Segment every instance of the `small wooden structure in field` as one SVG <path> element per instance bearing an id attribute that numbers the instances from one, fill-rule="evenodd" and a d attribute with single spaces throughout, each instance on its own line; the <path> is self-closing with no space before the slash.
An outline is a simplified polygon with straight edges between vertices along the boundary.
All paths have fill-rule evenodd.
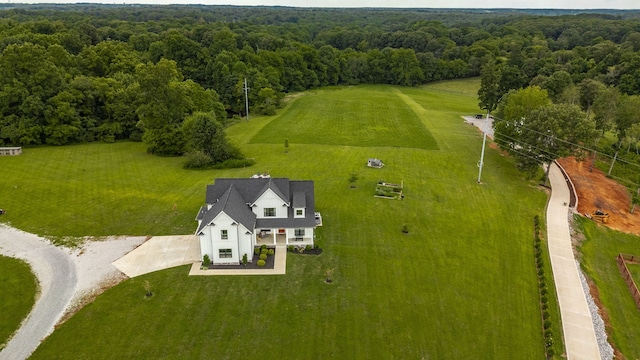
<path id="1" fill-rule="evenodd" d="M 393 199 L 401 200 L 404 199 L 403 188 L 403 181 L 401 184 L 397 184 L 387 183 L 383 181 L 379 181 L 377 185 L 375 190 L 374 197 L 380 198 Z"/>

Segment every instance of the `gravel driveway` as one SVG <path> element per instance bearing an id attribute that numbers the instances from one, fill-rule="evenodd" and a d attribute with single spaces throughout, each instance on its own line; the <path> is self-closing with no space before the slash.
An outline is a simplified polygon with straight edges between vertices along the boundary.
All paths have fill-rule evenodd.
<path id="1" fill-rule="evenodd" d="M 0 254 L 25 260 L 31 267 L 39 282 L 39 295 L 33 309 L 14 336 L 0 353 L 0 360 L 16 360 L 28 358 L 44 339 L 53 331 L 55 326 L 67 311 L 76 307 L 75 304 L 99 289 L 102 284 L 106 283 L 114 284 L 125 278 L 111 263 L 145 241 L 145 237 L 130 237 L 110 238 L 104 241 L 87 243 L 78 249 L 69 249 L 52 245 L 46 239 L 0 224 Z"/>

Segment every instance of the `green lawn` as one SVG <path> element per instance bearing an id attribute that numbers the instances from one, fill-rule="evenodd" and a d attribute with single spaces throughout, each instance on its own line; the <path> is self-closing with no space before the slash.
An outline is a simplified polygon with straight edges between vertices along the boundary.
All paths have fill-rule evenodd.
<path id="1" fill-rule="evenodd" d="M 582 217 L 578 217 L 578 223 L 586 238 L 580 248 L 583 258 L 581 263 L 583 268 L 596 284 L 599 290 L 601 300 L 606 308 L 611 325 L 611 333 L 608 339 L 629 359 L 635 359 L 640 358 L 640 325 L 640 314 L 621 275 L 616 263 L 616 257 L 620 253 L 640 255 L 640 239 L 636 236 L 625 234 L 608 229 Z M 633 276 L 636 281 L 640 280 L 636 271 Z"/>
<path id="2" fill-rule="evenodd" d="M 636 284 L 636 286 L 640 286 L 640 264 L 634 263 L 627 263 L 627 267 L 629 270 L 633 279 Z"/>
<path id="3" fill-rule="evenodd" d="M 0 256 L 0 349 L 2 349 L 7 340 L 17 329 L 24 318 L 30 311 L 34 304 L 37 290 L 37 281 L 28 264 L 21 260 L 2 256 Z"/>
<path id="4" fill-rule="evenodd" d="M 286 139 L 291 144 L 315 144 L 372 147 L 404 147 L 431 150 L 437 149 L 436 141 L 422 123 L 420 119 L 404 101 L 394 93 L 394 87 L 368 85 L 366 86 L 326 88 L 309 92 L 296 101 L 288 110 L 271 121 L 252 139 L 250 143 L 284 144 Z"/>
<path id="5" fill-rule="evenodd" d="M 3 170 L 3 175 L 0 179 L 0 204 L 7 212 L 0 220 L 23 230 L 50 237 L 59 242 L 63 236 L 149 235 L 190 233 L 194 231 L 194 210 L 204 203 L 204 188 L 217 176 L 246 176 L 251 173 L 251 169 L 216 171 L 189 171 L 182 168 L 183 158 L 163 158 L 146 154 L 143 143 L 124 142 L 111 144 L 102 143 L 60 147 L 27 148 L 20 157 L 0 157 L 0 166 Z M 174 203 L 178 209 L 173 210 Z"/>
<path id="6" fill-rule="evenodd" d="M 215 277 L 187 277 L 188 267 L 165 270 L 125 281 L 102 295 L 55 331 L 34 354 L 33 359 L 72 358 L 160 358 L 271 359 L 382 358 L 423 359 L 475 358 L 498 359 L 544 358 L 544 350 L 533 246 L 533 217 L 544 213 L 546 195 L 521 177 L 510 160 L 491 150 L 486 153 L 482 184 L 476 183 L 482 136 L 475 128 L 464 123 L 460 116 L 477 113 L 477 80 L 455 83 L 448 89 L 442 83 L 421 88 L 370 86 L 330 89 L 303 94 L 274 117 L 258 117 L 228 129 L 229 136 L 257 165 L 243 170 L 182 171 L 179 159 L 151 157 L 139 144 L 126 143 L 26 150 L 24 157 L 4 161 L 16 169 L 28 167 L 32 178 L 20 187 L 31 186 L 50 199 L 76 209 L 41 217 L 38 206 L 21 208 L 32 196 L 24 196 L 8 205 L 11 223 L 37 233 L 99 235 L 112 233 L 159 234 L 191 233 L 195 225 L 194 217 L 204 200 L 205 184 L 221 176 L 248 176 L 259 171 L 294 179 L 314 179 L 317 211 L 322 211 L 324 226 L 317 231 L 322 256 L 288 255 L 287 276 Z M 378 180 L 404 183 L 404 201 L 373 198 L 372 194 Z M 352 97 L 360 111 L 350 120 L 365 128 L 359 137 L 344 136 L 347 118 L 336 118 Z M 35 181 L 53 173 L 59 178 L 51 190 Z M 383 169 L 366 168 L 368 157 L 382 158 L 386 165 Z M 291 127 L 289 111 L 306 116 L 300 127 Z M 89 176 L 84 172 L 92 154 L 102 159 Z M 119 220 L 110 219 L 101 207 L 105 201 L 112 212 L 126 211 Z M 73 203 L 58 186 L 83 194 Z M 83 221 L 74 220 L 75 225 L 60 224 L 83 209 Z M 144 281 L 150 281 L 155 296 L 145 301 Z M 334 268 L 333 284 L 324 284 L 324 272 Z M 386 108 L 402 115 L 379 117 L 379 112 Z M 358 173 L 356 188 L 350 188 L 349 174 Z M 53 156 L 56 165 L 40 170 Z M 284 138 L 290 139 L 289 152 L 284 152 Z M 178 202 L 178 215 L 171 212 L 172 203 Z M 306 112 L 299 102 L 313 107 Z M 406 224 L 410 234 L 401 233 Z M 385 132 L 385 139 L 373 140 Z"/>

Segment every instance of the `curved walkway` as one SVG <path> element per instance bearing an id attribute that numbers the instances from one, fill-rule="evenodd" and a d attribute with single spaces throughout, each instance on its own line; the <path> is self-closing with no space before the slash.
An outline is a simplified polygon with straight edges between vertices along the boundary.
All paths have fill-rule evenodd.
<path id="1" fill-rule="evenodd" d="M 41 340 L 45 338 L 54 330 L 54 326 L 60 319 L 73 298 L 77 281 L 76 267 L 68 254 L 35 235 L 23 232 L 6 226 L 0 239 L 0 254 L 22 259 L 29 263 L 39 280 L 40 294 L 31 312 L 23 323 L 20 329 L 0 353 L 0 359 L 4 360 L 27 359 L 38 346 Z"/>
<path id="2" fill-rule="evenodd" d="M 549 250 L 561 315 L 567 359 L 601 359 L 600 352 L 592 320 L 580 279 L 573 251 L 568 220 L 568 204 L 570 200 L 569 188 L 561 171 L 556 164 L 551 164 L 549 175 L 552 190 L 547 209 L 547 233 Z"/>

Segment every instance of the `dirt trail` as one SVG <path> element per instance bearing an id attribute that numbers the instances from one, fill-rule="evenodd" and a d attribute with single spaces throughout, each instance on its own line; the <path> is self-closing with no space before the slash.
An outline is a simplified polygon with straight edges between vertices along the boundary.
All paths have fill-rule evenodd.
<path id="1" fill-rule="evenodd" d="M 590 213 L 597 209 L 599 209 L 611 215 L 607 226 L 613 229 L 637 235 L 640 235 L 640 207 L 637 206 L 633 214 L 629 212 L 631 204 L 631 198 L 629 193 L 625 187 L 613 180 L 609 178 L 601 171 L 591 165 L 591 160 L 579 162 L 573 157 L 557 160 L 569 176 L 575 187 L 578 198 L 578 210 L 581 214 Z"/>

